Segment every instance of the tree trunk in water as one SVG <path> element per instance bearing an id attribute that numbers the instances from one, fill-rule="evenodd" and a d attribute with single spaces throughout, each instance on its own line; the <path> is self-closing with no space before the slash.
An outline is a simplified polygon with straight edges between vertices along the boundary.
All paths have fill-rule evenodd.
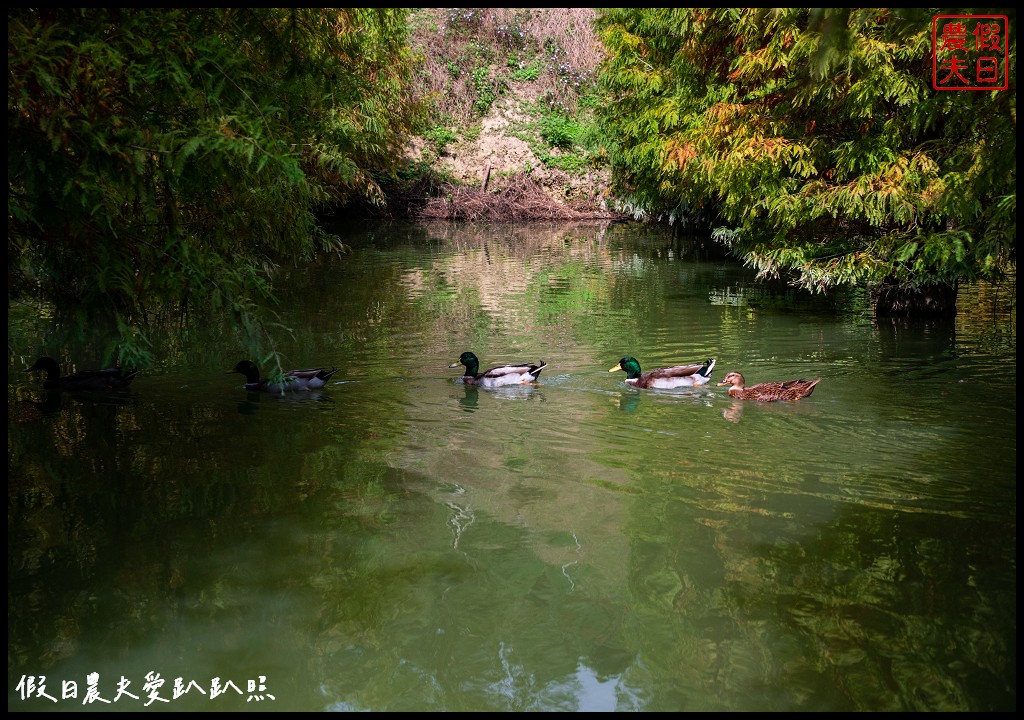
<path id="1" fill-rule="evenodd" d="M 911 317 L 934 318 L 942 317 L 951 318 L 956 316 L 957 284 L 936 284 L 913 288 L 884 283 L 876 294 L 874 303 L 876 317 Z"/>

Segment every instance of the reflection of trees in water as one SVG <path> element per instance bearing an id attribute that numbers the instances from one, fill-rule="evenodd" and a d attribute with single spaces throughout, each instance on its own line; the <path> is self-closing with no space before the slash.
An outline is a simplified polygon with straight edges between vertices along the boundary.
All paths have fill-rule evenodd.
<path id="1" fill-rule="evenodd" d="M 406 710 L 455 710 L 470 697 L 477 711 L 575 710 L 582 701 L 594 702 L 592 709 L 613 710 L 624 693 L 618 680 L 635 659 L 624 634 L 631 614 L 601 581 L 601 551 L 591 545 L 593 537 L 579 538 L 563 529 L 574 508 L 534 496 L 520 498 L 485 473 L 471 473 L 466 479 L 439 486 L 435 475 L 385 468 L 383 486 L 405 491 L 401 512 L 418 516 L 415 525 L 400 523 L 383 555 L 372 533 L 350 532 L 356 542 L 335 543 L 340 553 L 323 565 L 313 584 L 324 593 L 314 649 L 316 678 L 331 705 L 353 709 Z M 595 677 L 620 689 L 599 697 Z M 448 537 L 424 530 L 431 527 L 448 528 Z"/>
<path id="2" fill-rule="evenodd" d="M 458 250 L 481 249 L 490 245 L 503 247 L 506 254 L 523 258 L 535 257 L 541 250 L 571 255 L 581 252 L 588 252 L 585 246 L 593 240 L 602 240 L 612 225 L 609 221 L 586 221 L 582 222 L 572 222 L 513 224 L 470 224 L 439 222 L 422 223 L 427 239 Z"/>
<path id="3" fill-rule="evenodd" d="M 937 318 L 925 320 L 896 317 L 881 317 L 873 320 L 872 324 L 878 344 L 877 352 L 889 362 L 899 363 L 903 359 L 910 361 L 913 366 L 905 369 L 910 372 L 922 371 L 928 373 L 940 371 L 938 363 L 952 358 L 952 351 L 956 344 L 956 325 L 952 318 Z M 921 355 L 922 348 L 931 349 L 935 355 L 924 360 Z"/>
<path id="4" fill-rule="evenodd" d="M 400 281 L 406 297 L 415 304 L 430 304 L 429 322 L 439 330 L 433 336 L 442 338 L 463 337 L 470 333 L 487 331 L 489 335 L 496 329 L 517 334 L 530 334 L 550 324 L 551 314 L 567 308 L 592 306 L 607 294 L 608 282 L 597 269 L 611 263 L 609 248 L 599 240 L 609 225 L 600 223 L 464 226 L 441 223 L 430 224 L 430 240 L 440 243 L 446 252 L 429 265 L 412 268 L 404 273 Z M 502 356 L 495 363 L 516 360 Z"/>
<path id="5" fill-rule="evenodd" d="M 1016 346 L 1016 286 L 1014 277 L 1004 283 L 996 284 L 983 282 L 961 285 L 957 299 L 958 312 L 955 321 L 957 335 L 970 337 L 984 349 L 1001 349 Z"/>
<path id="6" fill-rule="evenodd" d="M 261 532 L 265 518 L 319 492 L 330 476 L 315 472 L 295 472 L 294 466 L 279 467 L 278 458 L 294 457 L 297 443 L 314 455 L 330 441 L 318 430 L 303 433 L 303 421 L 295 421 L 296 434 L 241 430 L 235 406 L 227 402 L 215 409 L 182 403 L 158 409 L 140 406 L 137 397 L 119 398 L 111 394 L 90 403 L 83 393 L 62 393 L 47 415 L 30 416 L 23 422 L 9 423 L 9 567 L 9 616 L 19 620 L 9 626 L 9 653 L 25 671 L 39 673 L 76 654 L 82 625 L 95 628 L 97 616 L 111 618 L 102 643 L 131 648 L 138 636 L 163 632 L 160 626 L 186 610 L 214 615 L 222 599 L 210 595 L 185 601 L 187 587 L 206 586 L 207 579 L 196 576 L 208 554 L 196 555 L 196 547 L 209 552 Z"/>
<path id="7" fill-rule="evenodd" d="M 641 635 L 629 640 L 641 650 L 637 661 L 655 677 L 672 678 L 681 702 L 688 696 L 718 699 L 718 710 L 740 711 L 757 709 L 886 711 L 985 710 L 1014 706 L 1015 687 L 988 683 L 1005 672 L 987 659 L 1013 657 L 1014 638 L 993 633 L 990 623 L 993 607 L 1012 607 L 1014 590 L 1005 573 L 976 573 L 989 549 L 974 534 L 992 532 L 990 520 L 934 516 L 853 504 L 813 525 L 802 518 L 817 511 L 814 500 L 800 492 L 804 478 L 759 478 L 754 470 L 722 478 L 704 494 L 666 505 L 664 516 L 639 512 L 630 528 L 630 609 L 633 615 L 668 618 L 656 627 L 635 624 Z M 770 506 L 771 486 L 792 488 L 786 508 Z M 967 687 L 990 686 L 991 692 L 979 706 L 963 697 Z M 785 674 L 785 695 L 762 696 L 759 687 L 776 694 L 774 675 Z"/>

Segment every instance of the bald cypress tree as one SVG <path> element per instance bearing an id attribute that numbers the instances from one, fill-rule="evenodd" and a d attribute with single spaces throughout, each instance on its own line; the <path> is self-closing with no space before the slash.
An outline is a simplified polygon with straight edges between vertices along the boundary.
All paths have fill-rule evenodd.
<path id="1" fill-rule="evenodd" d="M 410 62 L 403 11 L 370 9 L 191 8 L 12 8 L 8 13 L 8 301 L 45 302 L 67 326 L 91 333 L 110 359 L 142 367 L 150 361 L 148 339 L 162 319 L 211 310 L 235 316 L 237 327 L 249 329 L 247 341 L 258 346 L 276 267 L 306 261 L 341 244 L 318 227 L 316 212 L 355 195 L 372 199 L 381 193 L 373 178 L 395 168 L 405 136 L 419 115 L 409 96 Z"/>
<path id="2" fill-rule="evenodd" d="M 715 227 L 714 236 L 765 277 L 785 276 L 814 291 L 849 282 L 873 289 L 878 314 L 953 314 L 958 283 L 980 279 L 999 280 L 1015 263 L 1015 84 L 1002 91 L 945 92 L 932 89 L 932 14 L 878 9 L 841 10 L 688 8 L 607 10 L 598 18 L 598 30 L 610 53 L 602 71 L 608 98 L 603 122 L 616 142 L 614 150 L 616 190 L 648 212 Z M 1010 18 L 1008 64 L 1015 69 L 1015 17 Z"/>

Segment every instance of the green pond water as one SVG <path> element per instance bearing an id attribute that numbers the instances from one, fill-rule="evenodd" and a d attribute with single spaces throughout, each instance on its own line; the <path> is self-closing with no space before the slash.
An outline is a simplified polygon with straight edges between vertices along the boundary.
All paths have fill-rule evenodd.
<path id="1" fill-rule="evenodd" d="M 321 391 L 286 398 L 247 393 L 231 370 L 245 355 L 231 326 L 198 327 L 179 338 L 124 394 L 47 394 L 25 369 L 42 353 L 90 367 L 74 348 L 48 346 L 39 310 L 12 307 L 8 323 L 8 708 L 17 711 L 1011 711 L 1016 702 L 1016 354 L 1014 288 L 963 288 L 955 322 L 875 321 L 855 292 L 824 297 L 754 280 L 753 271 L 719 255 L 708 241 L 632 224 L 477 226 L 370 222 L 339 229 L 350 252 L 283 272 L 278 282 L 282 328 L 274 337 L 286 367 L 338 366 L 331 385 Z M 645 368 L 717 359 L 711 384 L 671 391 L 633 389 L 607 370 L 628 354 Z M 449 365 L 468 349 L 486 366 L 546 360 L 539 384 L 492 390 L 463 385 Z M 822 376 L 813 395 L 797 403 L 743 403 L 715 384 L 734 369 L 751 383 Z"/>

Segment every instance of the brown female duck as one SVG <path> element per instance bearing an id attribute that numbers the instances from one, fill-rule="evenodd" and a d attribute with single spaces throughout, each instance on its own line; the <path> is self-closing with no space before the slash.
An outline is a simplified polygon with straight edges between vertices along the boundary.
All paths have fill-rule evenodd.
<path id="1" fill-rule="evenodd" d="M 810 381 L 801 379 L 782 382 L 768 382 L 746 387 L 743 375 L 738 372 L 729 372 L 717 386 L 729 386 L 728 394 L 733 398 L 766 402 L 779 401 L 795 401 L 811 395 L 815 387 L 822 379 L 821 376 Z"/>

